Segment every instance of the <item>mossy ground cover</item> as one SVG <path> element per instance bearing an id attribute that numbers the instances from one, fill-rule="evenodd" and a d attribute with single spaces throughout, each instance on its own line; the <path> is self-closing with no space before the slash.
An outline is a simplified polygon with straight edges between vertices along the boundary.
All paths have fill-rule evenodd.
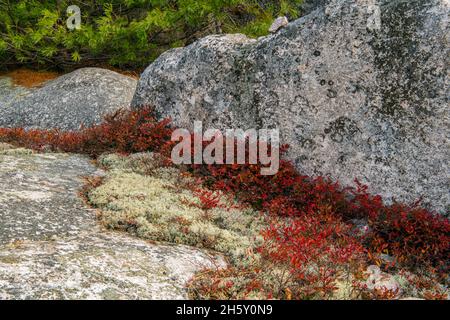
<path id="1" fill-rule="evenodd" d="M 161 155 L 153 153 L 139 153 L 130 155 L 110 154 L 100 156 L 97 161 L 99 165 L 108 171 L 102 182 L 85 192 L 89 203 L 99 210 L 99 221 L 107 228 L 124 231 L 143 239 L 188 245 L 220 252 L 227 258 L 228 266 L 201 271 L 187 284 L 191 299 L 297 299 L 301 297 L 309 299 L 389 299 L 407 296 L 416 296 L 432 298 L 441 298 L 447 295 L 447 288 L 436 282 L 432 275 L 417 275 L 404 270 L 393 273 L 393 277 L 400 287 L 399 292 L 367 290 L 366 281 L 370 275 L 365 271 L 368 265 L 364 251 L 353 238 L 338 237 L 338 232 L 326 230 L 331 223 L 336 230 L 347 227 L 340 221 L 330 217 L 325 219 L 326 213 L 318 220 L 314 217 L 302 221 L 304 227 L 295 231 L 301 240 L 307 240 L 302 244 L 306 249 L 291 247 L 289 242 L 280 246 L 269 234 L 274 231 L 282 237 L 284 228 L 298 227 L 296 220 L 289 217 L 277 218 L 266 216 L 248 206 L 238 205 L 235 199 L 224 193 L 214 193 L 214 199 L 218 199 L 214 205 L 205 209 L 202 199 L 203 192 L 210 193 L 195 177 L 181 168 L 169 167 Z M 301 280 L 297 278 L 290 262 L 284 260 L 283 249 L 296 251 L 306 256 L 296 268 L 304 273 Z M 327 236 L 326 242 L 314 241 Z M 425 282 L 428 289 L 420 286 Z"/>
<path id="2" fill-rule="evenodd" d="M 131 155 L 107 154 L 98 157 L 98 165 L 107 170 L 107 175 L 94 188 L 88 188 L 85 194 L 90 205 L 98 209 L 98 216 L 101 224 L 110 229 L 124 231 L 142 239 L 188 245 L 212 250 L 222 253 L 228 262 L 228 267 L 219 266 L 214 269 L 207 269 L 199 273 L 187 284 L 191 298 L 200 299 L 260 299 L 273 298 L 268 292 L 277 292 L 276 298 L 289 298 L 291 294 L 289 288 L 298 286 L 290 274 L 289 267 L 284 264 L 275 264 L 268 259 L 263 259 L 259 251 L 264 241 L 262 231 L 269 227 L 270 218 L 251 208 L 238 205 L 232 197 L 220 192 L 214 195 L 220 200 L 211 208 L 205 209 L 200 198 L 203 192 L 209 193 L 195 177 L 180 169 L 166 165 L 163 156 L 153 153 L 139 153 Z M 341 268 L 342 275 L 339 279 L 333 297 L 347 299 L 354 295 L 347 269 Z M 315 260 L 308 267 L 314 268 Z M 286 219 L 284 223 L 289 224 L 290 219 Z"/>

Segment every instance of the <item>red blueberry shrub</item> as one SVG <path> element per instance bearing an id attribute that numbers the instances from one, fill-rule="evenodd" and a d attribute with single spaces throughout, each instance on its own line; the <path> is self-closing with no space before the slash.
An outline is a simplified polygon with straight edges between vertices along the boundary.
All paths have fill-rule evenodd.
<path id="1" fill-rule="evenodd" d="M 87 154 L 94 157 L 107 152 L 130 153 L 149 151 L 157 151 L 162 152 L 166 149 L 170 149 L 170 139 L 172 130 L 169 126 L 170 120 L 157 121 L 151 107 L 144 107 L 137 111 L 120 110 L 113 114 L 106 116 L 102 124 L 87 128 L 83 128 L 79 131 L 68 132 L 64 132 L 57 130 L 25 130 L 21 128 L 0 128 L 0 140 L 4 142 L 13 144 L 17 146 L 26 147 L 37 150 L 48 149 L 56 151 Z"/>
<path id="2" fill-rule="evenodd" d="M 450 255 L 450 224 L 448 219 L 420 207 L 416 204 L 408 205 L 396 203 L 389 206 L 384 205 L 381 197 L 370 195 L 367 191 L 367 187 L 358 183 L 358 188 L 353 192 L 354 196 L 351 202 L 352 214 L 367 219 L 370 232 L 363 241 L 369 250 L 369 256 L 379 264 L 383 264 L 377 257 L 383 253 L 395 257 L 394 266 L 399 265 L 414 269 L 425 267 L 432 267 L 445 278 L 448 272 L 448 259 Z"/>
<path id="3" fill-rule="evenodd" d="M 263 258 L 288 271 L 289 277 L 289 283 L 288 288 L 293 298 L 298 299 L 325 298 L 331 298 L 339 288 L 337 283 L 351 281 L 350 277 L 364 265 L 364 249 L 357 239 L 350 236 L 350 226 L 342 222 L 340 218 L 333 213 L 330 207 L 325 207 L 318 210 L 317 214 L 307 214 L 273 224 L 263 232 L 265 239 L 265 245 L 260 249 Z"/>
<path id="4" fill-rule="evenodd" d="M 409 206 L 402 204 L 385 205 L 380 196 L 372 196 L 367 191 L 367 187 L 363 186 L 357 182 L 357 188 L 343 188 L 337 183 L 323 177 L 311 178 L 299 174 L 290 162 L 281 160 L 280 170 L 276 176 L 260 176 L 260 169 L 258 165 L 204 166 L 193 171 L 204 175 L 206 182 L 211 188 L 234 193 L 239 200 L 271 215 L 292 217 L 315 214 L 320 208 L 328 207 L 332 208 L 334 216 L 341 217 L 345 223 L 350 223 L 354 219 L 365 219 L 370 232 L 361 240 L 366 246 L 374 261 L 382 253 L 395 256 L 398 264 L 412 268 L 428 265 L 436 267 L 441 272 L 447 273 L 450 244 L 450 225 L 447 218 L 414 205 Z"/>

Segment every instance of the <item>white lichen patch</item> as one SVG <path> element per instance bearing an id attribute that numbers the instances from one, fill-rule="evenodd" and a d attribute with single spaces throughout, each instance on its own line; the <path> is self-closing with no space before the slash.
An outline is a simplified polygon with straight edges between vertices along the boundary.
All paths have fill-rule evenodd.
<path id="1" fill-rule="evenodd" d="M 263 241 L 259 233 L 264 223 L 262 217 L 251 209 L 236 209 L 233 203 L 224 196 L 219 207 L 204 211 L 199 206 L 200 200 L 188 186 L 193 183 L 192 179 L 186 177 L 177 169 L 158 166 L 157 156 L 150 154 L 141 154 L 128 157 L 113 155 L 105 156 L 100 159 L 100 163 L 110 170 L 102 185 L 95 189 L 91 190 L 88 196 L 92 205 L 100 209 L 100 217 L 102 224 L 112 229 L 127 231 L 139 237 L 147 239 L 196 246 L 215 250 L 225 254 L 235 261 L 244 261 L 248 251 Z"/>
<path id="2" fill-rule="evenodd" d="M 33 153 L 33 151 L 29 149 L 21 148 L 17 148 L 10 144 L 4 143 L 5 142 L 0 142 L 0 155 L 28 155 Z"/>
<path id="3" fill-rule="evenodd" d="M 0 148 L 0 155 L 29 155 L 33 153 L 33 151 L 28 149 L 23 148 L 19 148 L 3 149 Z"/>

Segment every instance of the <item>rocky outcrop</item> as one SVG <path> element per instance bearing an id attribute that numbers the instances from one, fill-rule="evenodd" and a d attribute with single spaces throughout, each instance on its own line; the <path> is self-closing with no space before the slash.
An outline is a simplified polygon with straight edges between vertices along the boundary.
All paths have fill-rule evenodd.
<path id="1" fill-rule="evenodd" d="M 306 15 L 319 8 L 323 7 L 333 0 L 303 0 L 301 4 L 301 13 L 304 15 Z"/>
<path id="2" fill-rule="evenodd" d="M 207 37 L 183 49 L 178 48 L 165 53 L 145 70 L 139 82 L 132 104 L 136 108 L 145 104 L 154 105 L 161 117 L 171 117 L 178 126 L 192 128 L 194 120 L 204 120 L 204 127 L 280 128 L 283 142 L 291 145 L 289 156 L 302 171 L 311 175 L 329 175 L 345 184 L 352 184 L 354 177 L 369 185 L 371 192 L 380 194 L 389 201 L 398 200 L 412 202 L 423 196 L 423 204 L 444 213 L 448 210 L 450 195 L 448 191 L 449 154 L 448 61 L 449 54 L 448 39 L 448 0 L 329 0 L 318 6 L 310 6 L 311 13 L 290 24 L 275 34 L 254 41 L 241 35 L 220 35 Z"/>
<path id="3" fill-rule="evenodd" d="M 78 130 L 81 125 L 88 126 L 101 122 L 106 114 L 110 114 L 122 108 L 128 108 L 136 86 L 136 80 L 109 70 L 94 68 L 83 68 L 48 82 L 41 88 L 35 89 L 23 94 L 18 88 L 13 88 L 8 79 L 3 79 L 0 83 L 0 91 L 3 82 L 4 91 L 9 94 L 0 94 L 0 127 L 17 127 L 47 129 L 55 128 L 63 130 Z"/>
<path id="4" fill-rule="evenodd" d="M 81 156 L 62 154 L 33 154 L 30 150 L 13 148 L 0 142 L 0 300 L 11 299 L 187 299 L 185 284 L 195 273 L 204 268 L 222 264 L 223 260 L 218 261 L 215 256 L 201 250 L 184 246 L 176 246 L 145 242 L 119 232 L 104 231 L 97 223 L 95 211 L 87 207 L 77 194 L 83 183 L 82 177 L 89 175 L 103 175 L 88 159 Z"/>

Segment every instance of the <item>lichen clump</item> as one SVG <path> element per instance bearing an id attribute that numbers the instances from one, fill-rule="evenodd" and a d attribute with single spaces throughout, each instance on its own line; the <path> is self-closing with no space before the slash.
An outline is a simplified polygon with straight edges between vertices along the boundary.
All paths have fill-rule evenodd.
<path id="1" fill-rule="evenodd" d="M 173 243 L 189 245 L 215 250 L 224 254 L 233 261 L 240 261 L 244 264 L 244 259 L 253 248 L 261 244 L 262 238 L 259 233 L 263 226 L 264 220 L 260 214 L 251 209 L 236 208 L 232 200 L 222 197 L 219 206 L 206 210 L 201 208 L 199 198 L 194 192 L 192 186 L 198 187 L 193 178 L 185 175 L 178 169 L 171 167 L 164 167 L 158 157 L 151 153 L 133 154 L 128 157 L 115 154 L 103 156 L 98 160 L 100 164 L 108 169 L 108 173 L 102 184 L 88 192 L 88 199 L 93 206 L 100 209 L 99 217 L 102 224 L 111 229 L 123 230 L 142 238 L 157 241 L 165 241 Z"/>
<path id="2" fill-rule="evenodd" d="M 0 155 L 25 155 L 32 154 L 32 150 L 23 148 L 16 148 L 13 146 L 12 145 L 0 142 Z"/>

